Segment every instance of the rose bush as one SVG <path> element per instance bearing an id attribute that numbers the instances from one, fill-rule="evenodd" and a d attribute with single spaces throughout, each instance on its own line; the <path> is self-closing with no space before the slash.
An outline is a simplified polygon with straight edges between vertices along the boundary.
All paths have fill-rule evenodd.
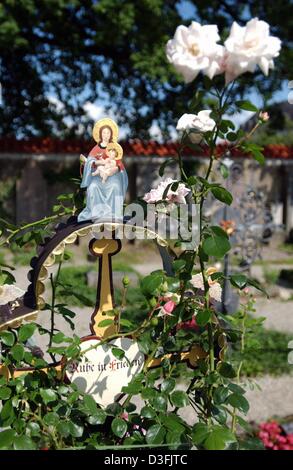
<path id="1" fill-rule="evenodd" d="M 248 329 L 261 321 L 248 317 L 254 306 L 249 299 L 235 315 L 225 316 L 215 306 L 221 299 L 221 284 L 227 281 L 241 293 L 249 286 L 263 290 L 256 281 L 236 272 L 228 276 L 212 266 L 229 252 L 231 231 L 208 223 L 204 216 L 204 203 L 208 196 L 230 206 L 234 196 L 219 182 L 211 180 L 211 173 L 216 174 L 215 161 L 226 178 L 230 170 L 225 164 L 226 145 L 217 146 L 218 138 L 231 142 L 230 151 L 243 150 L 252 155 L 259 163 L 264 163 L 263 148 L 248 141 L 252 131 L 247 134 L 224 117 L 228 110 L 248 109 L 258 112 L 254 105 L 247 101 L 231 102 L 230 93 L 232 85 L 207 80 L 203 90 L 199 90 L 183 117 L 179 120 L 178 129 L 183 130 L 175 162 L 179 164 L 180 176 L 178 180 L 168 179 L 144 196 L 144 203 L 169 205 L 186 202 L 186 197 L 199 208 L 199 244 L 191 249 L 184 249 L 184 239 L 179 236 L 172 266 L 174 275 L 170 277 L 161 269 L 141 279 L 140 290 L 144 300 L 136 309 L 145 313 L 143 320 L 136 322 L 128 312 L 127 295 L 129 279 L 123 281 L 121 303 L 111 312 L 111 319 L 103 320 L 116 327 L 117 332 L 99 343 L 108 342 L 122 336 L 133 337 L 146 357 L 143 369 L 128 385 L 122 388 L 123 398 L 103 409 L 97 405 L 91 396 L 80 392 L 75 385 L 65 380 L 65 366 L 72 361 L 74 365 L 81 357 L 80 340 L 73 332 L 72 338 L 55 328 L 55 315 L 62 315 L 74 331 L 74 312 L 56 299 L 56 288 L 61 288 L 70 295 L 77 295 L 68 283 L 60 281 L 60 271 L 66 257 L 59 257 L 57 275 L 51 278 L 52 297 L 45 307 L 50 312 L 51 324 L 49 329 L 33 323 L 0 332 L 2 373 L 0 380 L 0 399 L 2 403 L 0 414 L 0 448 L 53 449 L 73 448 L 102 449 L 161 447 L 173 449 L 192 448 L 209 450 L 242 449 L 249 447 L 236 432 L 239 427 L 248 428 L 243 416 L 250 409 L 241 378 L 242 359 L 239 364 L 232 363 L 228 343 L 239 345 L 240 354 L 244 352 L 246 336 L 253 333 Z M 219 36 L 217 26 L 202 26 L 194 21 L 190 27 L 178 26 L 175 37 L 167 43 L 167 56 L 188 83 L 201 71 L 211 78 L 221 72 L 228 82 L 236 75 L 253 70 L 259 64 L 266 73 L 278 53 L 280 41 L 270 37 L 266 25 L 254 18 L 244 29 L 234 25 L 224 47 L 218 44 Z M 82 206 L 79 191 L 71 195 L 61 195 L 53 215 L 40 221 L 19 227 L 2 220 L 0 247 L 14 242 L 21 248 L 27 243 L 41 244 L 53 230 L 52 225 L 62 217 L 76 215 Z M 199 136 L 209 158 L 205 174 L 189 172 L 183 162 L 182 153 L 186 146 L 193 145 L 189 138 L 192 133 Z M 33 351 L 27 351 L 27 342 L 36 330 L 48 336 L 48 352 L 53 362 L 62 356 L 64 366 L 59 373 Z M 198 352 L 196 367 L 189 371 L 180 354 L 190 351 L 194 346 Z M 14 280 L 7 266 L 3 265 L 1 269 L 3 284 L 13 284 Z M 198 94 L 206 97 L 206 109 L 200 111 L 196 106 Z M 120 360 L 127 357 L 127 352 L 114 347 L 111 352 Z M 30 366 L 35 372 L 16 376 L 15 369 Z M 189 406 L 190 410 L 188 422 L 181 417 L 180 410 Z M 178 377 L 185 379 L 185 390 L 177 388 Z M 143 404 L 139 410 L 133 399 L 137 395 Z M 249 439 L 249 446 L 259 448 L 259 443 Z M 160 169 L 160 177 L 164 174 L 168 160 Z M 159 361 L 155 369 L 148 368 L 153 361 Z M 254 129 L 265 121 L 263 114 Z M 211 95 L 214 99 L 213 106 L 209 106 Z"/>

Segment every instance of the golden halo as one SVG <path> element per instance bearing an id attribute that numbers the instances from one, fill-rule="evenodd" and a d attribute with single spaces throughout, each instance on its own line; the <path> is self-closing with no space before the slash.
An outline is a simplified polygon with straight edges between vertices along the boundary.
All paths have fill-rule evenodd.
<path id="1" fill-rule="evenodd" d="M 98 143 L 100 142 L 100 129 L 105 126 L 111 127 L 112 133 L 113 142 L 117 142 L 119 130 L 118 126 L 112 119 L 108 118 L 103 118 L 96 122 L 94 126 L 92 135 L 93 135 L 94 140 Z"/>
<path id="2" fill-rule="evenodd" d="M 116 143 L 109 143 L 106 148 L 106 151 L 113 149 L 115 149 L 117 152 L 117 157 L 116 155 L 115 160 L 121 160 L 123 156 L 123 150 L 120 144 Z"/>

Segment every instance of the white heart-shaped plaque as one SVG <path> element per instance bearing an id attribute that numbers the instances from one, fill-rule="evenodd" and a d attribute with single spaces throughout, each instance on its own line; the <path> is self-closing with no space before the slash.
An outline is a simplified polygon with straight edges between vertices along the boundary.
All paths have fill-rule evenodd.
<path id="1" fill-rule="evenodd" d="M 110 342 L 99 345 L 100 341 L 95 338 L 81 342 L 81 352 L 86 351 L 81 357 L 80 362 L 71 362 L 66 367 L 66 375 L 71 382 L 75 383 L 80 391 L 90 394 L 98 404 L 104 407 L 118 399 L 121 394 L 122 387 L 127 386 L 136 375 L 142 370 L 144 363 L 144 355 L 139 349 L 137 342 L 128 338 L 118 338 Z M 125 351 L 125 355 L 121 360 L 116 358 L 111 351 L 114 346 Z"/>

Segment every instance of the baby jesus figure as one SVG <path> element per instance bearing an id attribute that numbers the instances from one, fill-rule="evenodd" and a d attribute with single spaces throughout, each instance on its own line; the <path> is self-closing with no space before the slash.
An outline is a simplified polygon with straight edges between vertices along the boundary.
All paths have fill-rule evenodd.
<path id="1" fill-rule="evenodd" d="M 120 153 L 120 149 L 118 148 L 119 144 L 115 143 L 110 143 L 106 149 L 105 156 L 97 158 L 93 165 L 96 169 L 92 172 L 92 176 L 97 176 L 98 174 L 101 178 L 103 183 L 105 183 L 108 177 L 113 175 L 119 171 L 120 167 L 117 161 L 121 159 Z"/>

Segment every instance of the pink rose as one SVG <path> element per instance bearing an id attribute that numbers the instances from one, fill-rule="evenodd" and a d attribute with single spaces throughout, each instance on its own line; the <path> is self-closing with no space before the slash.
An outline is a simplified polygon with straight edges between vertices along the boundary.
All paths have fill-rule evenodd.
<path id="1" fill-rule="evenodd" d="M 176 306 L 176 304 L 173 300 L 169 300 L 162 306 L 158 315 L 159 316 L 172 316 L 172 313 Z"/>

